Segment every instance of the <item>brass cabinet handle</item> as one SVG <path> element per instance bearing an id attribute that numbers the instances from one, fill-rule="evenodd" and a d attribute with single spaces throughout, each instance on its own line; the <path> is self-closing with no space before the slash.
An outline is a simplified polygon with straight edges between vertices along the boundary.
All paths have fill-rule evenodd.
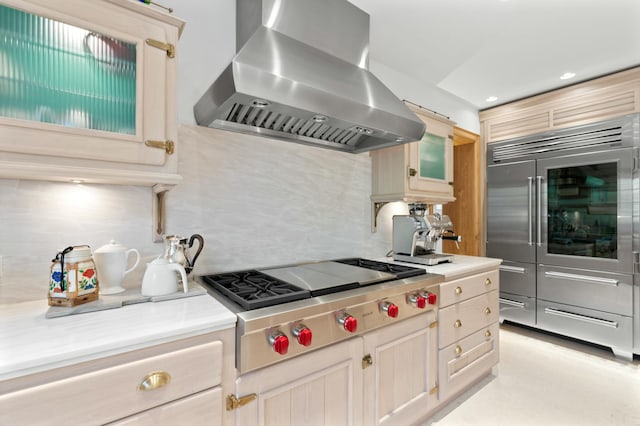
<path id="1" fill-rule="evenodd" d="M 462 288 L 458 286 L 458 287 L 455 288 L 455 293 L 458 295 L 462 294 Z"/>
<path id="2" fill-rule="evenodd" d="M 486 330 L 485 333 L 485 337 L 491 337 L 492 335 L 491 331 L 490 330 Z"/>
<path id="3" fill-rule="evenodd" d="M 164 43 L 164 42 L 153 39 L 146 39 L 145 42 L 149 45 L 156 48 L 166 51 L 167 56 L 170 58 L 174 58 L 175 56 L 175 47 L 173 44 L 169 43 Z"/>
<path id="4" fill-rule="evenodd" d="M 137 389 L 141 391 L 149 391 L 157 389 L 165 386 L 169 384 L 171 380 L 171 377 L 169 373 L 164 371 L 156 371 L 148 374 L 143 378 L 142 382 L 138 385 Z"/>
<path id="5" fill-rule="evenodd" d="M 485 281 L 485 285 L 487 285 L 487 286 L 492 284 L 492 282 L 490 278 L 486 278 Z"/>
<path id="6" fill-rule="evenodd" d="M 462 326 L 462 322 L 458 319 L 454 322 L 454 328 L 460 328 Z"/>
<path id="7" fill-rule="evenodd" d="M 491 313 L 491 311 L 489 307 L 485 308 L 485 311 L 484 311 L 486 315 L 492 314 Z"/>
<path id="8" fill-rule="evenodd" d="M 239 398 L 232 394 L 228 395 L 226 399 L 226 410 L 229 411 L 239 408 L 257 399 L 257 395 L 255 394 L 250 394 L 245 396 L 239 397 Z"/>
<path id="9" fill-rule="evenodd" d="M 161 140 L 146 140 L 145 145 L 152 148 L 156 148 L 164 150 L 168 155 L 172 155 L 175 151 L 175 143 L 171 140 L 159 141 Z"/>
<path id="10" fill-rule="evenodd" d="M 454 350 L 456 355 L 460 355 L 462 352 L 462 348 L 458 345 L 457 344 Z"/>

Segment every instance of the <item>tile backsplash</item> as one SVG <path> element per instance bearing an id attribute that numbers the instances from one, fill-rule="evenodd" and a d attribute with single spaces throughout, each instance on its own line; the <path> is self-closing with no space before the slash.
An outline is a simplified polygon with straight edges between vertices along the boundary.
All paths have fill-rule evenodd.
<path id="1" fill-rule="evenodd" d="M 353 256 L 382 257 L 391 249 L 391 215 L 406 213 L 406 206 L 401 203 L 389 204 L 380 212 L 378 233 L 371 233 L 371 163 L 368 153 L 355 155 L 280 141 L 192 126 L 182 125 L 179 136 L 179 172 L 185 180 L 167 194 L 166 232 L 186 236 L 199 232 L 205 239 L 204 249 L 197 262 L 194 274 Z M 0 304 L 32 300 L 46 300 L 48 268 L 57 251 L 69 245 L 89 244 L 94 250 L 113 239 L 127 247 L 138 248 L 142 257 L 140 264 L 125 280 L 126 287 L 140 286 L 146 263 L 162 253 L 164 244 L 152 242 L 152 193 L 149 187 L 80 184 L 0 179 L 0 219 L 3 237 L 0 242 Z"/>

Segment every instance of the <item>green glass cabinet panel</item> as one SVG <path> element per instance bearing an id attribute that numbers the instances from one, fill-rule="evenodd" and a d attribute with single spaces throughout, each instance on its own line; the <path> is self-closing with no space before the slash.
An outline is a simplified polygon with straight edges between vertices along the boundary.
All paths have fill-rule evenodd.
<path id="1" fill-rule="evenodd" d="M 446 176 L 446 139 L 440 136 L 428 133 L 425 133 L 420 142 L 420 167 L 419 176 L 422 178 L 426 178 L 444 180 Z"/>
<path id="2" fill-rule="evenodd" d="M 0 116 L 16 119 L 36 121 L 69 127 L 89 129 L 128 134 L 136 134 L 136 45 L 75 26 L 0 5 Z"/>

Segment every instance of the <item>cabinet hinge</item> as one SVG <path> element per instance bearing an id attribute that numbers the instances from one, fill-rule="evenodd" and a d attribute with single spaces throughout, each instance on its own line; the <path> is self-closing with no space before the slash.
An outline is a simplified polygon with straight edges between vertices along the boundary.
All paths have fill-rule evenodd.
<path id="1" fill-rule="evenodd" d="M 173 44 L 169 43 L 165 43 L 157 40 L 151 39 L 145 39 L 146 43 L 151 46 L 162 50 L 165 50 L 168 57 L 170 58 L 174 58 L 175 56 L 175 47 Z"/>
<path id="2" fill-rule="evenodd" d="M 429 390 L 429 394 L 432 395 L 437 393 L 439 389 L 437 382 L 436 384 L 433 388 Z"/>
<path id="3" fill-rule="evenodd" d="M 373 359 L 371 355 L 369 353 L 362 358 L 362 369 L 364 369 L 372 365 L 373 365 Z"/>
<path id="4" fill-rule="evenodd" d="M 173 141 L 171 140 L 162 141 L 154 140 L 146 140 L 145 145 L 149 147 L 163 149 L 168 155 L 172 155 L 173 154 L 175 149 L 175 145 Z"/>
<path id="5" fill-rule="evenodd" d="M 413 168 L 409 167 L 408 170 L 408 176 L 411 177 L 416 176 L 417 174 L 417 170 Z"/>
<path id="6" fill-rule="evenodd" d="M 251 394 L 237 398 L 235 395 L 231 394 L 226 397 L 226 410 L 231 411 L 235 409 L 243 406 L 257 399 L 257 394 Z"/>
<path id="7" fill-rule="evenodd" d="M 436 328 L 438 325 L 438 321 L 435 321 L 429 324 L 429 328 Z"/>

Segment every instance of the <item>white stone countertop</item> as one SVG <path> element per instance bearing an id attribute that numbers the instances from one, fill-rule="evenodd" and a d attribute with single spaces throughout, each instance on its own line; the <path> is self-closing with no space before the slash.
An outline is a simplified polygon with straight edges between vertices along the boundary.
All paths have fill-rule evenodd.
<path id="1" fill-rule="evenodd" d="M 208 294 L 191 297 L 154 303 L 142 303 L 124 306 L 119 308 L 48 319 L 44 317 L 49 307 L 46 300 L 0 305 L 0 381 L 126 352 L 184 338 L 235 327 L 236 316 Z M 454 262 L 432 266 L 427 266 L 403 262 L 395 262 L 390 258 L 381 258 L 376 260 L 424 268 L 429 272 L 445 275 L 445 281 L 495 268 L 501 263 L 501 259 L 454 255 Z"/>
<path id="2" fill-rule="evenodd" d="M 120 308 L 47 319 L 45 315 L 49 307 L 46 300 L 0 305 L 0 381 L 126 352 L 167 342 L 235 327 L 236 316 L 212 297 L 203 295 L 159 302 L 142 303 L 124 306 Z"/>
<path id="3" fill-rule="evenodd" d="M 501 263 L 502 259 L 483 257 L 460 255 L 453 255 L 453 262 L 448 262 L 433 266 L 424 265 L 412 263 L 393 261 L 393 257 L 380 258 L 376 260 L 416 267 L 423 267 L 429 273 L 434 273 L 444 275 L 446 281 L 459 278 L 481 272 L 498 267 Z"/>

